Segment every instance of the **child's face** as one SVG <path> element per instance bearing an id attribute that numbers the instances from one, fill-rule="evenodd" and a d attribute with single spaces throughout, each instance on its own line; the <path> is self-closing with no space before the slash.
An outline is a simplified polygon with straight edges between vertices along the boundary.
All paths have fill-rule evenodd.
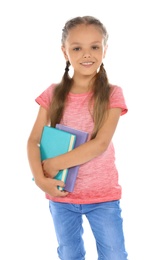
<path id="1" fill-rule="evenodd" d="M 104 40 L 102 32 L 96 26 L 92 25 L 85 25 L 83 24 L 71 29 L 65 42 L 65 44 L 62 48 L 63 54 L 64 52 L 65 59 L 69 61 L 74 69 L 74 73 L 76 74 L 87 75 L 93 75 L 96 73 L 102 62 L 106 52 L 107 46 L 104 46 Z"/>

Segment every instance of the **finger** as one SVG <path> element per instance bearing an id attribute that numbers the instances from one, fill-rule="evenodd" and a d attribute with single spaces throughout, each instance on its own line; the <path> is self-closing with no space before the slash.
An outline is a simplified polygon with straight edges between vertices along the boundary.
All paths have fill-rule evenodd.
<path id="1" fill-rule="evenodd" d="M 68 195 L 70 193 L 64 190 L 62 191 L 60 191 L 59 196 L 63 197 Z"/>
<path id="2" fill-rule="evenodd" d="M 44 166 L 44 162 L 46 161 L 42 160 L 44 161 L 41 161 L 42 166 Z"/>
<path id="3" fill-rule="evenodd" d="M 57 180 L 56 181 L 56 185 L 61 187 L 64 188 L 65 187 L 65 183 L 63 181 Z"/>

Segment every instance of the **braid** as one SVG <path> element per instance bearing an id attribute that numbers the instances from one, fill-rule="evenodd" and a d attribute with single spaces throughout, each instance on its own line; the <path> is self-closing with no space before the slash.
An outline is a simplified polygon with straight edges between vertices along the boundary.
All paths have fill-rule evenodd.
<path id="1" fill-rule="evenodd" d="M 70 65 L 71 65 L 69 61 L 66 61 L 66 65 L 64 75 L 63 73 L 62 82 L 61 80 L 62 84 L 64 81 L 64 85 L 65 84 L 69 83 L 69 79 L 71 82 L 71 79 L 69 75 L 69 69 Z"/>
<path id="2" fill-rule="evenodd" d="M 107 75 L 102 62 L 99 71 L 96 76 L 94 84 L 93 94 L 94 104 L 93 116 L 94 124 L 95 125 L 94 128 L 92 135 L 92 140 L 96 135 L 103 122 L 105 116 L 108 109 L 109 100 L 110 88 L 110 87 Z"/>
<path id="3" fill-rule="evenodd" d="M 51 126 L 55 127 L 56 123 L 60 123 L 61 119 L 63 115 L 65 104 L 66 98 L 71 88 L 73 81 L 71 77 L 69 75 L 69 69 L 70 65 L 71 65 L 69 61 L 66 61 L 66 64 L 65 71 L 62 78 L 61 82 L 55 87 L 53 94 L 53 99 L 51 103 L 50 109 L 51 121 Z"/>
<path id="4" fill-rule="evenodd" d="M 100 69 L 98 73 L 98 77 L 100 81 L 102 81 L 107 80 L 108 82 L 107 76 L 106 72 L 104 68 L 104 64 L 102 63 L 100 67 Z"/>
<path id="5" fill-rule="evenodd" d="M 69 72 L 70 62 L 68 61 L 66 61 L 66 64 L 65 73 L 68 73 Z"/>

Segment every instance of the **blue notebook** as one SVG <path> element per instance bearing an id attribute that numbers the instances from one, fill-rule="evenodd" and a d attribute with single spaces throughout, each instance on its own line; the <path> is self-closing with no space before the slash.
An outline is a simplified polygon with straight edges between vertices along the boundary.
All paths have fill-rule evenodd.
<path id="1" fill-rule="evenodd" d="M 87 132 L 77 129 L 66 126 L 62 124 L 56 124 L 56 128 L 60 129 L 75 135 L 76 136 L 76 140 L 74 145 L 74 149 L 75 148 L 82 144 L 86 142 L 88 138 L 88 132 Z M 72 192 L 74 189 L 75 184 L 79 169 L 80 166 L 78 165 L 70 168 L 69 167 L 68 174 L 66 180 L 64 189 L 70 192 Z"/>
<path id="2" fill-rule="evenodd" d="M 64 131 L 59 129 L 48 126 L 44 126 L 40 142 L 40 149 L 41 161 L 46 160 L 44 159 L 52 158 L 59 155 L 66 153 L 69 151 L 71 151 L 74 147 L 76 139 L 76 135 Z M 63 181 L 65 184 L 67 176 L 68 172 L 68 169 L 64 169 L 59 171 L 55 178 L 56 179 Z M 58 187 L 61 190 L 66 188 L 64 188 Z"/>

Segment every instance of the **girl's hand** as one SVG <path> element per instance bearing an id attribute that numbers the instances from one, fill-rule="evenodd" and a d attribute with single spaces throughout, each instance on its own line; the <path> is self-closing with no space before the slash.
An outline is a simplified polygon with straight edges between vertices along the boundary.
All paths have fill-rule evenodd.
<path id="1" fill-rule="evenodd" d="M 53 197 L 64 197 L 68 195 L 68 192 L 63 190 L 64 191 L 60 191 L 58 188 L 58 186 L 63 187 L 65 186 L 64 182 L 63 182 L 59 180 L 54 179 L 45 177 L 42 177 L 42 178 L 35 180 L 36 185 L 43 191 L 47 194 L 48 194 Z"/>
<path id="2" fill-rule="evenodd" d="M 43 171 L 45 176 L 50 178 L 54 178 L 57 174 L 59 170 L 60 169 L 54 169 L 53 166 L 53 159 L 51 158 L 49 159 L 47 159 L 43 161 L 42 162 Z"/>

